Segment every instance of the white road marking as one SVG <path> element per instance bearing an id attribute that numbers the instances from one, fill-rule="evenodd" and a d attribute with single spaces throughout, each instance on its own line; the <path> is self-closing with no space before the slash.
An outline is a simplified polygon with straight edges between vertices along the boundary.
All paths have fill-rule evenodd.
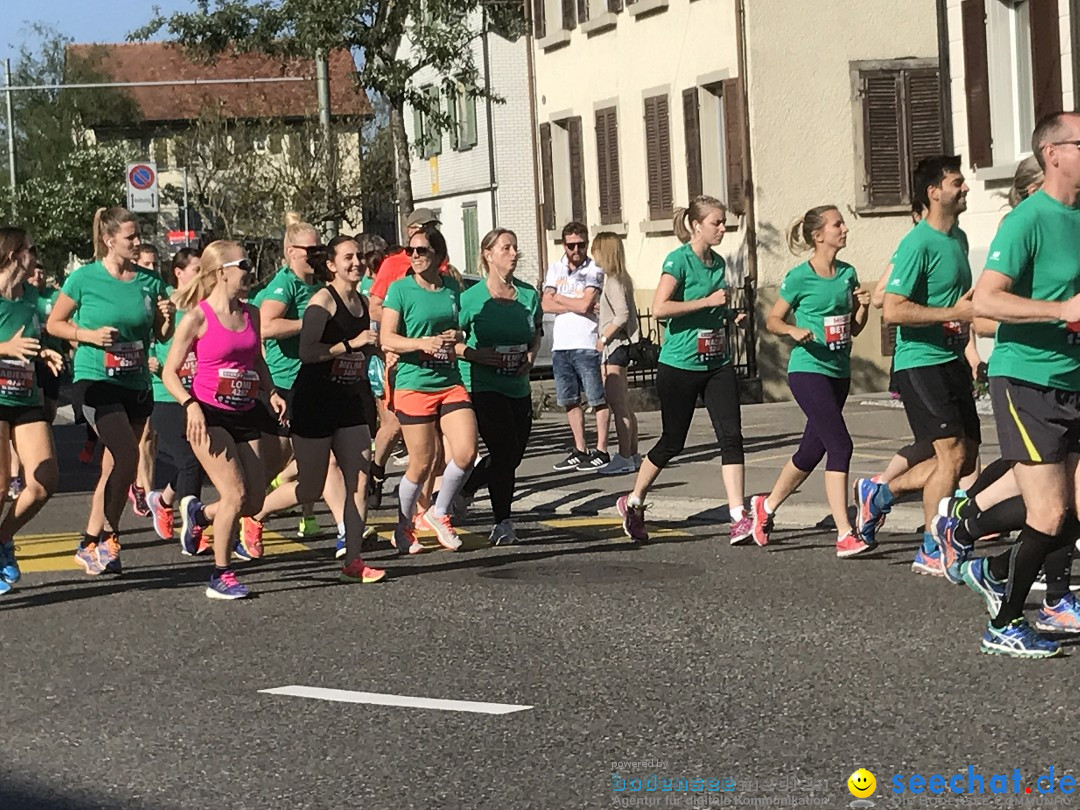
<path id="1" fill-rule="evenodd" d="M 533 706 L 456 700 L 448 700 L 313 687 L 294 685 L 261 690 L 259 693 L 315 699 L 337 702 L 380 705 L 401 707 L 492 714 L 506 714 L 531 709 Z"/>

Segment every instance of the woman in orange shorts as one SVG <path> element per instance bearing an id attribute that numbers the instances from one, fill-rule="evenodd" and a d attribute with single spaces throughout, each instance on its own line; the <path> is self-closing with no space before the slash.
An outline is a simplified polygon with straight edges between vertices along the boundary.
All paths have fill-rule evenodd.
<path id="1" fill-rule="evenodd" d="M 449 550 L 458 550 L 461 545 L 448 513 L 454 499 L 468 478 L 477 453 L 477 426 L 468 394 L 463 385 L 456 355 L 465 338 L 459 327 L 459 284 L 438 270 L 448 254 L 444 237 L 433 226 L 425 226 L 411 237 L 405 250 L 410 259 L 411 273 L 391 285 L 383 304 L 380 338 L 384 349 L 400 354 L 395 373 L 392 406 L 401 424 L 404 441 L 409 454 L 409 464 L 398 487 L 399 519 L 393 541 L 399 553 L 419 553 L 423 548 L 416 539 L 412 517 L 421 489 L 440 457 L 441 434 L 446 437 L 449 451 L 439 494 L 433 507 L 424 513 L 422 521 L 436 533 L 439 543 Z"/>

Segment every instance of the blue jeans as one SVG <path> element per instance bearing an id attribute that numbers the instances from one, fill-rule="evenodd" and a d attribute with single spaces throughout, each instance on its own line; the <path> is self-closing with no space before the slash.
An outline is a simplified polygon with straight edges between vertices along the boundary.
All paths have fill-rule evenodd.
<path id="1" fill-rule="evenodd" d="M 588 404 L 594 407 L 605 404 L 605 393 L 601 370 L 601 353 L 590 349 L 574 349 L 552 351 L 552 365 L 556 386 L 556 396 L 558 405 L 565 407 L 579 405 L 583 389 Z"/>

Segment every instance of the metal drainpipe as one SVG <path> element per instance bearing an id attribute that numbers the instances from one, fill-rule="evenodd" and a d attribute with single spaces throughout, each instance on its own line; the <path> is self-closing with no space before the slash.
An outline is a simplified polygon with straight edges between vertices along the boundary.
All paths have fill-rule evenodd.
<path id="1" fill-rule="evenodd" d="M 489 36 L 486 8 L 482 12 L 482 48 L 484 64 L 484 82 L 488 92 L 486 97 L 487 137 L 489 168 L 489 193 L 491 205 L 492 228 L 499 227 L 498 214 L 496 166 L 493 127 L 493 104 L 491 98 L 491 86 Z"/>
<path id="2" fill-rule="evenodd" d="M 737 56 L 742 97 L 743 139 L 744 143 L 743 158 L 743 180 L 745 211 L 745 226 L 747 230 L 746 248 L 747 252 L 747 280 L 757 285 L 756 224 L 750 129 L 748 67 L 746 48 L 746 23 L 745 0 L 735 0 L 737 44 Z"/>
<path id="3" fill-rule="evenodd" d="M 942 115 L 942 134 L 944 150 L 947 154 L 952 154 L 954 146 L 951 95 L 951 65 L 950 54 L 947 0 L 936 0 L 938 44 L 938 60 L 940 103 Z"/>
<path id="4" fill-rule="evenodd" d="M 540 189 L 538 141 L 538 114 L 535 73 L 533 24 L 532 9 L 529 0 L 523 0 L 528 27 L 526 38 L 527 68 L 529 93 L 531 142 L 531 156 L 533 180 L 535 223 L 537 238 L 538 285 L 542 283 L 545 270 L 547 253 L 546 232 L 540 206 Z"/>

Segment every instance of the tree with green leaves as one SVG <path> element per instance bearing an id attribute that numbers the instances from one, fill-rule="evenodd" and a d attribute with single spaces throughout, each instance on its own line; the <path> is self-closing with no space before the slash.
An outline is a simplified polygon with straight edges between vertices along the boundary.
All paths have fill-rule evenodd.
<path id="1" fill-rule="evenodd" d="M 492 95 L 474 61 L 472 43 L 483 33 L 472 22 L 474 12 L 481 10 L 485 27 L 510 37 L 524 32 L 526 21 L 521 0 L 199 0 L 197 11 L 173 13 L 167 17 L 157 13 L 151 23 L 130 35 L 134 39 L 146 39 L 163 30 L 195 54 L 209 60 L 229 48 L 309 59 L 341 48 L 362 55 L 362 65 L 356 77 L 360 87 L 384 97 L 388 101 L 390 129 L 396 149 L 395 186 L 400 209 L 405 212 L 413 210 L 408 141 L 404 124 L 404 110 L 406 103 L 421 112 L 435 129 L 449 128 L 451 116 L 411 81 L 418 71 L 428 67 L 480 98 Z M 409 43 L 408 58 L 398 59 L 404 39 Z"/>

